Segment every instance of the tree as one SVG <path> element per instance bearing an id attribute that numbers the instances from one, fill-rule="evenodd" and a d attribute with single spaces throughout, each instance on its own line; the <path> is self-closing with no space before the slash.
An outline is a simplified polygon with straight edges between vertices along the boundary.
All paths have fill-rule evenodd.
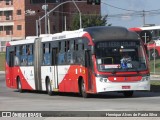
<path id="1" fill-rule="evenodd" d="M 82 26 L 83 28 L 95 26 L 103 26 L 107 25 L 107 18 L 108 15 L 107 15 L 103 17 L 99 15 L 82 15 Z M 72 23 L 71 24 L 71 29 L 74 30 L 81 28 L 79 26 L 80 21 L 79 23 L 79 14 L 76 14 L 73 19 Z M 111 26 L 111 24 L 110 24 L 107 26 Z"/>

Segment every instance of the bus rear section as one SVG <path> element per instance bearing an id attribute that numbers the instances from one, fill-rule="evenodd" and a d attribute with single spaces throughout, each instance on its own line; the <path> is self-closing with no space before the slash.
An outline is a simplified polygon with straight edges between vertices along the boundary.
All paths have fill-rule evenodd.
<path id="1" fill-rule="evenodd" d="M 17 89 L 20 91 L 22 91 L 22 89 L 30 90 L 34 90 L 35 89 L 34 78 L 34 69 L 33 62 L 34 58 L 33 51 L 33 43 L 34 39 L 30 39 L 32 40 L 26 40 L 12 41 L 7 43 L 6 48 L 6 86 L 10 88 Z"/>

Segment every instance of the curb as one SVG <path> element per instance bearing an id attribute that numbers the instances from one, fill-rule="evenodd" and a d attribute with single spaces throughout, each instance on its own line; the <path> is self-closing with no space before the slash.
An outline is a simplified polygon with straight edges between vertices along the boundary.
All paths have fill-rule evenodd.
<path id="1" fill-rule="evenodd" d="M 5 74 L 5 71 L 0 71 L 0 74 Z"/>
<path id="2" fill-rule="evenodd" d="M 160 78 L 160 75 L 149 75 L 152 77 L 156 78 Z"/>

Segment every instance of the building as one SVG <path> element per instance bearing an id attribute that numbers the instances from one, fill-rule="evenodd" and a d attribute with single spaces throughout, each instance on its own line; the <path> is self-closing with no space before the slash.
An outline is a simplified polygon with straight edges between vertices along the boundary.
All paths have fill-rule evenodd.
<path id="1" fill-rule="evenodd" d="M 45 15 L 45 4 L 49 6 L 48 7 L 47 11 L 49 11 L 61 3 L 70 0 L 0 0 L 0 52 L 5 50 L 5 45 L 7 41 L 25 39 L 26 36 L 35 36 L 36 34 L 36 21 L 40 18 Z M 40 28 L 40 33 L 42 34 L 46 33 L 45 30 L 45 23 L 48 24 L 47 30 L 50 29 L 50 33 L 52 34 L 58 32 L 60 32 L 66 29 L 66 30 L 70 30 L 72 20 L 74 15 L 79 13 L 76 7 L 73 3 L 74 2 L 69 2 L 67 3 L 62 5 L 49 14 L 48 19 L 46 17 L 46 22 L 45 22 L 45 18 L 41 20 L 39 27 Z M 87 4 L 87 0 L 75 0 L 76 4 L 80 10 L 82 14 L 100 14 L 100 5 L 93 5 Z"/>

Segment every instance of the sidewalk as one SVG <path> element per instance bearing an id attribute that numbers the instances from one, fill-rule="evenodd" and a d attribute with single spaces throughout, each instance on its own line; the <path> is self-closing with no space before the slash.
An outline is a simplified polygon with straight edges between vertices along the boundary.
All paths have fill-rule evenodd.
<path id="1" fill-rule="evenodd" d="M 150 78 L 154 80 L 160 80 L 160 75 L 152 75 L 154 74 L 150 75 Z"/>
<path id="2" fill-rule="evenodd" d="M 5 74 L 5 71 L 0 71 L 0 74 Z"/>
<path id="3" fill-rule="evenodd" d="M 160 75 L 155 75 L 152 74 L 150 75 L 151 77 L 160 78 Z"/>

